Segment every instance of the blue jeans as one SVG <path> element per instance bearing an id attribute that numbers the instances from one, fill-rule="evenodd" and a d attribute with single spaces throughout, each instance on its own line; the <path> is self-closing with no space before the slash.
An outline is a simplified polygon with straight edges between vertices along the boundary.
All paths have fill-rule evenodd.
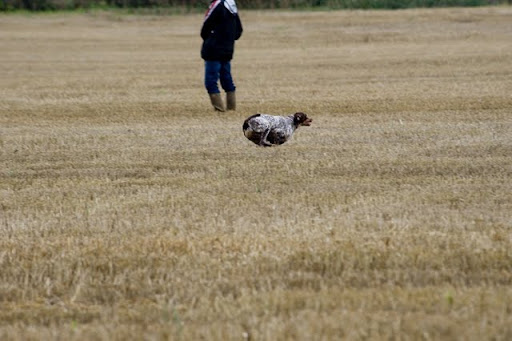
<path id="1" fill-rule="evenodd" d="M 227 92 L 231 92 L 236 90 L 231 74 L 231 68 L 230 61 L 225 62 L 215 61 L 205 61 L 205 78 L 204 83 L 207 90 L 209 94 L 220 93 L 218 86 L 219 78 L 222 88 Z"/>

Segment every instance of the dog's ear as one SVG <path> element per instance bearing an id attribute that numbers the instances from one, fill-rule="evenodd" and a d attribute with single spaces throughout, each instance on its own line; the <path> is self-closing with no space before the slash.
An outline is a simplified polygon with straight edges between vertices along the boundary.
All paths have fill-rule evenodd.
<path id="1" fill-rule="evenodd" d="M 298 126 L 308 119 L 307 115 L 305 113 L 301 112 L 298 112 L 294 114 L 294 125 Z"/>

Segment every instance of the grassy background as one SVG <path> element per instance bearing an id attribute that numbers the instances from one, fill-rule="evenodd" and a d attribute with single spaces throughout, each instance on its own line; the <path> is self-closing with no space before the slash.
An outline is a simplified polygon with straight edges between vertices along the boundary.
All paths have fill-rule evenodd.
<path id="1" fill-rule="evenodd" d="M 244 340 L 397 339 L 512 339 L 512 119 L 511 8 L 327 12 L 242 12 L 245 31 L 237 46 L 232 68 L 238 88 L 238 111 L 219 115 L 212 110 L 202 83 L 203 65 L 199 56 L 201 15 L 164 17 L 123 15 L 105 12 L 36 16 L 8 15 L 0 19 L 0 303 L 0 340 L 80 340 L 171 339 Z M 313 126 L 301 128 L 290 142 L 278 148 L 260 148 L 245 139 L 240 128 L 244 118 L 257 112 L 287 114 L 304 110 L 314 119 Z"/>
<path id="2" fill-rule="evenodd" d="M 210 2 L 209 0 L 1 0 L 0 5 L 0 11 L 17 11 L 21 10 L 36 11 L 75 10 L 83 10 L 87 11 L 94 9 L 112 10 L 122 8 L 130 12 L 160 14 L 171 14 L 197 12 L 205 12 Z M 350 9 L 398 9 L 424 7 L 464 7 L 485 6 L 511 3 L 512 0 L 237 0 L 237 6 L 243 10 L 250 9 L 291 9 L 314 10 Z"/>

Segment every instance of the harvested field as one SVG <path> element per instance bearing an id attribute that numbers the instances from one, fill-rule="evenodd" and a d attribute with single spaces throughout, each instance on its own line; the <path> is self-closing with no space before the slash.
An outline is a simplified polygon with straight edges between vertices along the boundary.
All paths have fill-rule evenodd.
<path id="1" fill-rule="evenodd" d="M 237 84 L 238 111 L 221 114 L 212 111 L 202 83 L 203 65 L 199 55 L 201 15 L 165 16 L 133 16 L 107 12 L 0 15 L 0 340 L 313 340 L 362 339 L 435 340 L 511 340 L 512 328 L 512 7 L 323 12 L 241 11 L 245 32 L 237 46 L 232 70 Z M 246 117 L 258 112 L 284 115 L 304 110 L 313 120 L 312 126 L 300 128 L 290 142 L 275 148 L 259 148 L 243 137 L 241 126 Z"/>

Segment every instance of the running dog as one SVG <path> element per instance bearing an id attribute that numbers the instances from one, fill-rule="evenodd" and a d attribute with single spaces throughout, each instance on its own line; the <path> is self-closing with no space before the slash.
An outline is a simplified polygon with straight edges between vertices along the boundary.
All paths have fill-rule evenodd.
<path id="1" fill-rule="evenodd" d="M 245 136 L 254 143 L 260 146 L 269 147 L 283 144 L 290 139 L 297 128 L 301 126 L 310 126 L 312 121 L 305 113 L 299 112 L 288 116 L 276 116 L 265 114 L 256 114 L 246 119 L 243 124 L 243 131 Z"/>

